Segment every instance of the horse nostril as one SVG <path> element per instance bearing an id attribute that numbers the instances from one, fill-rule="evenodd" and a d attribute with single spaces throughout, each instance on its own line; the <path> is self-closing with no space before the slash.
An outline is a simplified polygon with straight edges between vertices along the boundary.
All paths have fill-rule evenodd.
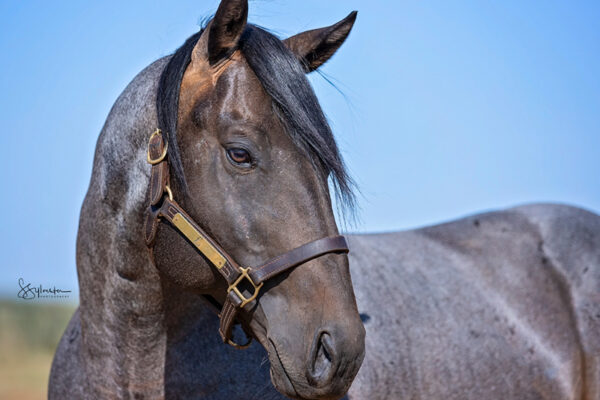
<path id="1" fill-rule="evenodd" d="M 327 335 L 327 338 L 321 340 L 320 345 L 319 354 L 320 358 L 324 357 L 327 361 L 327 362 L 331 363 L 332 359 L 332 358 L 330 354 L 331 350 L 327 350 L 330 349 L 330 348 L 328 344 L 329 339 L 329 335 Z"/>
<path id="2" fill-rule="evenodd" d="M 336 357 L 333 339 L 327 332 L 321 332 L 316 335 L 316 339 L 313 344 L 313 348 L 311 353 L 310 364 L 308 370 L 307 377 L 310 384 L 318 387 L 326 385 L 331 379 L 335 370 L 335 363 Z"/>

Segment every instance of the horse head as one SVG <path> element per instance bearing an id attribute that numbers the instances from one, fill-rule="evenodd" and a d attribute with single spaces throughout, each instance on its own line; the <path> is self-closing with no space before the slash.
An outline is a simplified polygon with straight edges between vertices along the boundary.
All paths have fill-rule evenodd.
<path id="1" fill-rule="evenodd" d="M 351 199 L 351 184 L 330 128 L 306 76 L 329 59 L 347 37 L 355 20 L 356 12 L 330 27 L 304 32 L 282 41 L 263 29 L 247 23 L 248 6 L 246 0 L 223 0 L 214 18 L 179 50 L 181 78 L 163 85 L 164 96 L 159 95 L 159 102 L 171 93 L 178 94 L 175 101 L 159 110 L 167 120 L 169 158 L 172 193 L 198 225 L 241 265 L 255 266 L 310 241 L 338 234 L 330 197 L 328 178 L 344 199 Z M 324 254 L 266 281 L 257 298 L 238 316 L 245 330 L 262 344 L 269 354 L 272 382 L 282 394 L 296 398 L 338 398 L 347 391 L 363 360 L 365 331 L 358 313 L 349 271 L 348 259 L 345 254 Z M 169 224 L 160 224 L 155 238 L 153 251 L 155 263 L 162 277 L 183 288 L 209 297 L 219 304 L 225 303 L 228 286 L 216 269 Z M 162 81 L 177 73 L 176 68 L 167 68 Z"/>

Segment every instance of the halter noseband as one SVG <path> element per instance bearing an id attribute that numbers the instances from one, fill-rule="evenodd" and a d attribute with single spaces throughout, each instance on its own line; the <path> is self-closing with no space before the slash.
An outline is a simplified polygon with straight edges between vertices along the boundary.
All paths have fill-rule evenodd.
<path id="1" fill-rule="evenodd" d="M 256 299 L 264 282 L 294 267 L 326 254 L 333 253 L 349 253 L 344 236 L 325 237 L 302 245 L 257 267 L 242 267 L 206 233 L 198 225 L 175 201 L 169 185 L 169 169 L 167 159 L 168 146 L 164 141 L 160 130 L 158 129 L 151 135 L 148 146 L 147 161 L 151 164 L 150 191 L 150 203 L 146 216 L 144 231 L 145 241 L 149 248 L 153 248 L 159 221 L 163 217 L 194 245 L 225 279 L 228 285 L 226 299 L 219 313 L 220 323 L 219 332 L 224 342 L 238 348 L 245 348 L 250 344 L 251 338 L 243 346 L 232 341 L 232 330 L 237 314 L 249 303 Z M 249 297 L 244 296 L 238 285 L 245 280 L 251 284 L 253 292 Z"/>

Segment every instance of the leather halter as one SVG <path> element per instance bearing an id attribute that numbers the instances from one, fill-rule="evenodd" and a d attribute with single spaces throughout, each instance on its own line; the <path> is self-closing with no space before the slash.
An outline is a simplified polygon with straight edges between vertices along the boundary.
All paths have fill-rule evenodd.
<path id="1" fill-rule="evenodd" d="M 219 314 L 220 322 L 219 332 L 223 341 L 237 348 L 245 348 L 250 344 L 251 336 L 246 344 L 240 345 L 232 341 L 232 329 L 238 314 L 246 305 L 256 299 L 264 282 L 294 267 L 326 254 L 333 253 L 348 253 L 349 249 L 343 236 L 326 237 L 304 244 L 257 267 L 242 267 L 183 210 L 174 199 L 169 184 L 169 169 L 167 159 L 168 146 L 164 141 L 161 132 L 158 128 L 149 139 L 147 161 L 151 164 L 150 193 L 150 202 L 146 216 L 144 231 L 146 243 L 151 250 L 154 244 L 159 221 L 163 217 L 184 236 L 216 269 L 226 281 L 228 285 L 227 296 Z M 237 286 L 244 280 L 251 284 L 253 292 L 247 298 Z"/>

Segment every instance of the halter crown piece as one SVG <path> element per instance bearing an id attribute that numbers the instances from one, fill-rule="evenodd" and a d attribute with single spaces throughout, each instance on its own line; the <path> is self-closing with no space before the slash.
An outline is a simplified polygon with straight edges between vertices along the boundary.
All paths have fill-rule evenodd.
<path id="1" fill-rule="evenodd" d="M 165 219 L 185 237 L 220 274 L 228 284 L 227 294 L 223 305 L 218 313 L 220 320 L 219 332 L 223 341 L 239 349 L 248 348 L 252 338 L 248 335 L 248 341 L 243 346 L 232 341 L 232 329 L 238 314 L 248 304 L 254 302 L 259 294 L 264 282 L 290 269 L 323 255 L 331 253 L 343 254 L 350 252 L 344 236 L 333 236 L 320 239 L 302 245 L 257 267 L 242 267 L 184 211 L 177 203 L 169 186 L 169 169 L 167 159 L 168 146 L 158 128 L 151 136 L 148 145 L 147 162 L 152 165 L 149 192 L 150 202 L 145 218 L 144 235 L 147 246 L 152 250 L 156 237 L 156 232 L 161 219 Z M 251 286 L 251 291 L 241 290 L 239 284 L 246 280 Z"/>

